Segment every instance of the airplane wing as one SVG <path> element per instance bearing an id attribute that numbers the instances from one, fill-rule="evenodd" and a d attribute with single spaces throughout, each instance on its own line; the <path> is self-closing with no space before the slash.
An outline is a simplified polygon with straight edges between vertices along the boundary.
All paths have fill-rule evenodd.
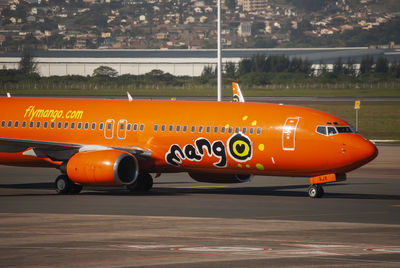
<path id="1" fill-rule="evenodd" d="M 55 161 L 63 161 L 67 160 L 75 154 L 79 152 L 88 151 L 109 150 L 113 149 L 125 151 L 134 155 L 139 158 L 145 159 L 151 157 L 151 152 L 145 149 L 137 147 L 109 147 L 97 145 L 74 144 L 70 143 L 63 143 L 43 141 L 27 140 L 18 139 L 0 138 L 0 152 L 7 153 L 16 153 L 23 152 L 24 155 L 32 156 L 42 158 L 49 158 Z"/>
<path id="2" fill-rule="evenodd" d="M 232 82 L 233 97 L 233 101 L 236 102 L 245 102 L 244 98 L 241 92 L 239 84 L 235 82 Z"/>

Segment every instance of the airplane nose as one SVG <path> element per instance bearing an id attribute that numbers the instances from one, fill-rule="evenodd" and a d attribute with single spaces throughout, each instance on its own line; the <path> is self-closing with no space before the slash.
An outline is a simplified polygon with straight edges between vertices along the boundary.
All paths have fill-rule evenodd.
<path id="1" fill-rule="evenodd" d="M 355 144 L 352 144 L 354 156 L 355 156 L 355 163 L 359 166 L 365 165 L 366 164 L 374 159 L 378 154 L 378 150 L 376 146 L 368 140 L 364 138 L 360 135 L 359 138 Z"/>

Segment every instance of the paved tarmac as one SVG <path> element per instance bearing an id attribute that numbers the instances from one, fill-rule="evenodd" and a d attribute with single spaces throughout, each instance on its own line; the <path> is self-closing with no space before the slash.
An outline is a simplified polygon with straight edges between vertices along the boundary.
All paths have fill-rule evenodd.
<path id="1" fill-rule="evenodd" d="M 380 155 L 372 163 L 348 175 L 348 181 L 324 187 L 326 194 L 323 199 L 309 199 L 306 194 L 308 178 L 266 177 L 256 176 L 251 183 L 232 185 L 202 184 L 192 181 L 186 174 L 166 174 L 156 179 L 154 188 L 150 194 L 131 194 L 121 188 L 85 188 L 81 194 L 60 196 L 55 194 L 53 182 L 59 171 L 53 169 L 0 167 L 0 267 L 132 267 L 136 266 L 173 267 L 277 267 L 337 267 L 400 267 L 400 146 L 379 146 Z"/>

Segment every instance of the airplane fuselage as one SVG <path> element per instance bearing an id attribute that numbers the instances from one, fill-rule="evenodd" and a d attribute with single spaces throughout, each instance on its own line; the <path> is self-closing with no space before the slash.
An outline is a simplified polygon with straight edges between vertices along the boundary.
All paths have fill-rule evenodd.
<path id="1" fill-rule="evenodd" d="M 377 155 L 376 147 L 363 137 L 349 130 L 350 126 L 344 121 L 332 115 L 311 109 L 293 106 L 257 103 L 249 103 L 170 101 L 137 100 L 130 102 L 126 100 L 24 98 L 0 98 L 0 138 L 4 140 L 0 145 L 0 164 L 28 166 L 60 166 L 71 157 L 66 151 L 69 144 L 90 150 L 97 150 L 103 148 L 140 148 L 152 157 L 139 159 L 140 171 L 151 173 L 180 172 L 196 172 L 263 175 L 296 176 L 315 176 L 332 173 L 346 173 L 368 162 Z M 28 152 L 33 146 L 22 145 L 17 149 L 19 143 L 44 142 L 41 148 Z M 11 146 L 7 146 L 6 140 L 19 141 Z M 53 144 L 63 145 L 62 150 L 56 146 L 51 148 Z M 43 150 L 43 146 L 48 143 L 49 149 Z M 335 133 L 329 133 L 330 128 Z"/>

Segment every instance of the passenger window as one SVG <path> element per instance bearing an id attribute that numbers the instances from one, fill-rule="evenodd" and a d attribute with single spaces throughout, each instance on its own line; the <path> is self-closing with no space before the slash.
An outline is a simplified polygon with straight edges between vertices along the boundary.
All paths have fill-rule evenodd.
<path id="1" fill-rule="evenodd" d="M 8 121 L 8 126 L 9 128 L 12 127 L 12 121 Z"/>
<path id="2" fill-rule="evenodd" d="M 181 127 L 182 126 L 178 125 L 176 127 L 176 132 L 180 132 Z"/>
<path id="3" fill-rule="evenodd" d="M 173 125 L 169 125 L 169 127 L 168 131 L 171 132 L 173 131 Z"/>
<path id="4" fill-rule="evenodd" d="M 70 123 L 66 122 L 64 124 L 64 129 L 68 129 L 69 124 Z"/>
<path id="5" fill-rule="evenodd" d="M 41 122 L 39 120 L 36 124 L 36 128 L 40 128 L 41 124 Z"/>
<path id="6" fill-rule="evenodd" d="M 140 131 L 144 131 L 144 124 L 141 124 L 140 127 Z"/>
<path id="7" fill-rule="evenodd" d="M 16 128 L 20 127 L 19 126 L 19 121 L 15 121 L 14 126 Z"/>
<path id="8" fill-rule="evenodd" d="M 122 132 L 125 128 L 125 125 L 124 124 L 120 124 L 120 129 Z"/>
<path id="9" fill-rule="evenodd" d="M 51 122 L 51 128 L 54 129 L 55 127 L 55 122 Z"/>
<path id="10" fill-rule="evenodd" d="M 211 129 L 210 125 L 209 127 L 208 125 L 206 128 L 206 133 L 210 133 Z"/>
<path id="11" fill-rule="evenodd" d="M 232 134 L 233 130 L 233 127 L 229 127 L 228 129 L 228 133 L 231 134 Z"/>
<path id="12" fill-rule="evenodd" d="M 104 124 L 102 121 L 99 125 L 99 130 L 103 130 L 104 128 Z"/>
<path id="13" fill-rule="evenodd" d="M 328 135 L 333 135 L 337 134 L 337 132 L 335 128 L 336 127 L 328 127 Z"/>
<path id="14" fill-rule="evenodd" d="M 58 122 L 58 127 L 57 125 L 58 129 L 60 129 L 62 128 L 62 122 Z"/>
<path id="15" fill-rule="evenodd" d="M 226 130 L 226 127 L 221 127 L 221 134 L 224 134 Z"/>
<path id="16" fill-rule="evenodd" d="M 326 127 L 324 126 L 318 126 L 316 132 L 323 135 L 326 135 Z"/>
<path id="17" fill-rule="evenodd" d="M 136 131 L 138 130 L 138 124 L 134 124 L 133 130 Z"/>
<path id="18" fill-rule="evenodd" d="M 218 127 L 214 127 L 214 133 L 218 133 Z"/>
<path id="19" fill-rule="evenodd" d="M 91 128 L 93 130 L 97 129 L 96 128 L 96 123 L 92 123 Z"/>
<path id="20" fill-rule="evenodd" d="M 84 126 L 85 130 L 88 130 L 89 128 L 89 124 L 87 121 Z"/>
<path id="21" fill-rule="evenodd" d="M 257 135 L 260 135 L 262 130 L 261 128 L 257 128 Z"/>
<path id="22" fill-rule="evenodd" d="M 164 132 L 165 132 L 166 128 L 166 125 L 162 125 L 161 127 L 161 131 Z"/>
<path id="23" fill-rule="evenodd" d="M 132 129 L 132 125 L 130 122 L 127 126 L 127 131 L 130 131 Z"/>
<path id="24" fill-rule="evenodd" d="M 240 128 L 238 127 L 235 128 L 235 133 L 239 133 L 240 132 Z"/>
<path id="25" fill-rule="evenodd" d="M 3 127 L 4 128 L 6 124 L 6 121 L 3 120 L 1 123 L 1 127 Z"/>
<path id="26" fill-rule="evenodd" d="M 29 127 L 32 128 L 34 127 L 34 122 L 32 121 L 30 121 Z"/>
<path id="27" fill-rule="evenodd" d="M 249 130 L 249 134 L 252 134 L 250 135 L 254 134 L 254 129 L 252 126 Z"/>
<path id="28" fill-rule="evenodd" d="M 48 127 L 48 122 L 47 121 L 43 123 L 45 124 L 43 126 L 46 130 Z"/>
<path id="29" fill-rule="evenodd" d="M 23 121 L 22 124 L 22 128 L 26 128 L 27 123 L 25 122 L 27 121 Z"/>
<path id="30" fill-rule="evenodd" d="M 72 122 L 70 127 L 71 129 L 75 129 L 75 127 L 76 123 L 74 122 Z"/>
<path id="31" fill-rule="evenodd" d="M 79 122 L 78 124 L 78 128 L 79 130 L 82 129 L 82 122 Z"/>
<path id="32" fill-rule="evenodd" d="M 203 126 L 199 126 L 198 131 L 200 133 L 204 132 L 203 131 L 204 126 L 203 128 Z"/>
<path id="33" fill-rule="evenodd" d="M 158 130 L 158 125 L 156 125 L 158 124 L 154 125 L 154 131 L 157 132 Z"/>
<path id="34" fill-rule="evenodd" d="M 191 126 L 191 133 L 194 133 L 196 130 L 196 126 Z"/>
<path id="35" fill-rule="evenodd" d="M 186 125 L 184 126 L 183 127 L 183 132 L 186 133 L 188 128 L 188 126 Z"/>
<path id="36" fill-rule="evenodd" d="M 247 129 L 245 126 L 242 131 L 244 135 L 245 133 L 246 135 Z"/>

